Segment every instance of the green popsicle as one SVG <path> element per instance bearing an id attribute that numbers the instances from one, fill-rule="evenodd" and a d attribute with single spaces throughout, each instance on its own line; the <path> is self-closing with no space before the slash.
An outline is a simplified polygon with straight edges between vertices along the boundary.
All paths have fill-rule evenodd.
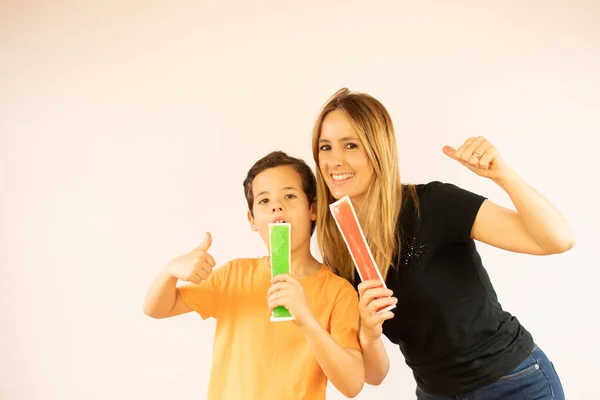
<path id="1" fill-rule="evenodd" d="M 290 223 L 271 223 L 269 226 L 269 239 L 270 251 L 271 273 L 272 278 L 280 274 L 289 274 L 291 262 L 291 250 L 290 246 L 291 236 Z M 288 310 L 282 306 L 278 306 L 273 311 L 270 320 L 273 322 L 287 321 L 295 319 Z"/>

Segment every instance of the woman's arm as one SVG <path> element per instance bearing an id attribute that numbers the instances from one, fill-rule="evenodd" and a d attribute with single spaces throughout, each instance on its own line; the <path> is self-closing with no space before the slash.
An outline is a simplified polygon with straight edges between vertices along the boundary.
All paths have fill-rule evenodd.
<path id="1" fill-rule="evenodd" d="M 378 313 L 372 313 L 371 310 L 378 310 L 397 303 L 397 298 L 392 297 L 393 292 L 386 288 L 381 287 L 381 283 L 377 280 L 362 281 L 358 286 L 359 298 L 360 328 L 359 333 L 360 342 L 363 352 L 363 360 L 365 371 L 365 382 L 371 385 L 380 385 L 387 375 L 390 366 L 388 357 L 381 338 L 383 330 L 382 326 L 385 321 L 394 317 L 394 314 L 390 311 Z"/>
<path id="2" fill-rule="evenodd" d="M 515 173 L 512 172 L 494 181 L 507 192 L 515 207 L 516 211 L 505 208 L 486 199 L 482 205 L 473 225 L 472 232 L 472 238 L 499 248 L 517 252 L 540 255 L 545 255 L 562 253 L 572 248 L 575 242 L 574 234 L 566 220 L 554 206 L 538 192 L 530 186 Z"/>
<path id="3" fill-rule="evenodd" d="M 537 191 L 530 186 L 505 164 L 495 147 L 482 137 L 468 139 L 456 150 L 447 146 L 442 149 L 446 155 L 458 161 L 479 176 L 490 178 L 506 192 L 514 204 L 516 211 L 498 205 L 488 200 L 484 201 L 474 221 L 471 233 L 472 238 L 496 247 L 516 252 L 540 255 L 562 253 L 573 247 L 575 241 L 573 232 L 565 219 L 557 209 Z"/>

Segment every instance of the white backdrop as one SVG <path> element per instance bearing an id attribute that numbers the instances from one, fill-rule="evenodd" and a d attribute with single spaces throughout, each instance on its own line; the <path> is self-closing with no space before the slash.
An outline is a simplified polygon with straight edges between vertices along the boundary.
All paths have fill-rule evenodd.
<path id="1" fill-rule="evenodd" d="M 600 219 L 594 194 L 599 178 L 597 162 L 600 122 L 600 7 L 598 2 L 444 1 L 334 2 L 191 2 L 126 1 L 37 3 L 6 0 L 0 3 L 0 261 L 1 265 L 0 398 L 10 400 L 204 398 L 209 376 L 214 323 L 192 314 L 169 320 L 152 320 L 142 313 L 143 296 L 156 273 L 172 258 L 198 245 L 207 229 L 213 234 L 212 253 L 219 264 L 236 257 L 264 255 L 263 244 L 246 222 L 242 180 L 254 160 L 278 148 L 310 161 L 310 135 L 313 121 L 325 99 L 342 86 L 372 94 L 387 106 L 396 124 L 403 182 L 449 181 L 509 206 L 506 194 L 443 155 L 443 145 L 459 145 L 467 136 L 484 135 L 498 147 L 507 162 L 562 210 L 576 230 L 577 247 L 562 256 L 537 257 L 512 254 L 478 245 L 503 305 L 523 322 L 556 364 L 569 399 L 594 398 L 600 358 L 597 288 L 599 262 L 593 253 Z M 359 399 L 414 399 L 414 381 L 397 348 L 388 343 L 392 366 L 386 381 L 380 387 L 365 387 Z M 330 386 L 330 399 L 343 398 Z"/>

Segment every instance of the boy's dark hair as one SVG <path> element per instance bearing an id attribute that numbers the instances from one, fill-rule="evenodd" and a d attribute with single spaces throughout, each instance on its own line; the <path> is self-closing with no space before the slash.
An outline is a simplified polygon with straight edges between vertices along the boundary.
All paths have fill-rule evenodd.
<path id="1" fill-rule="evenodd" d="M 301 177 L 302 188 L 308 200 L 309 208 L 316 199 L 316 179 L 314 173 L 306 163 L 302 160 L 288 155 L 284 152 L 280 151 L 273 151 L 256 162 L 249 170 L 243 183 L 245 196 L 247 201 L 249 211 L 253 214 L 253 206 L 254 198 L 252 190 L 253 182 L 258 174 L 268 169 L 283 166 L 292 166 Z M 311 235 L 315 230 L 316 222 L 312 220 L 311 229 Z"/>

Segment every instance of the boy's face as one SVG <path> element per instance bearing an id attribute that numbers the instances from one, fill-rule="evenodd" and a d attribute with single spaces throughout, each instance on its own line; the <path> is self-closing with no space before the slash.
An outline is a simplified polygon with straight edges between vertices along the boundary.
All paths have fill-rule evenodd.
<path id="1" fill-rule="evenodd" d="M 291 252 L 302 246 L 309 243 L 311 235 L 311 224 L 316 218 L 316 211 L 314 204 L 309 207 L 308 200 L 302 188 L 301 175 L 292 166 L 281 166 L 267 169 L 258 174 L 253 181 L 252 190 L 254 199 L 253 206 L 253 215 L 248 211 L 248 218 L 253 230 L 258 231 L 265 245 L 269 248 L 269 237 L 268 224 L 279 221 L 290 223 L 291 227 Z"/>

